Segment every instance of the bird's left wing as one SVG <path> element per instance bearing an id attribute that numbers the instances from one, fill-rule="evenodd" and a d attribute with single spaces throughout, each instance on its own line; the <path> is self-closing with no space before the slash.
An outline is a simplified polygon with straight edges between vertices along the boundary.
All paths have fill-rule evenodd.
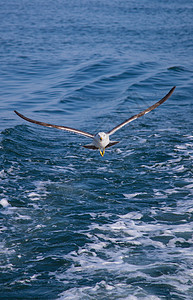
<path id="1" fill-rule="evenodd" d="M 15 110 L 14 112 L 20 117 L 29 122 L 37 124 L 42 126 L 54 128 L 67 131 L 82 135 L 87 137 L 92 138 L 95 136 L 91 134 L 80 130 L 69 127 L 64 126 L 60 126 L 47 123 L 34 120 L 27 117 L 26 117 Z"/>
<path id="2" fill-rule="evenodd" d="M 131 117 L 109 131 L 108 134 L 111 135 L 115 133 L 116 131 L 120 129 L 127 124 L 138 118 L 155 109 L 156 108 L 168 99 L 171 95 L 176 87 L 174 86 L 168 93 L 167 95 L 166 95 L 160 100 L 153 105 L 141 112 Z"/>

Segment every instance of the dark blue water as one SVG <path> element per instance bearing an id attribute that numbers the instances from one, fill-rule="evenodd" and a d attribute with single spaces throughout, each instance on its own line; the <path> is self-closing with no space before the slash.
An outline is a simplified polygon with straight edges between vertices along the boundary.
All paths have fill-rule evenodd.
<path id="1" fill-rule="evenodd" d="M 117 0 L 93 1 L 84 0 L 26 1 L 0 0 L 0 127 L 1 131 L 0 154 L 0 299 L 9 299 L 108 300 L 125 299 L 130 300 L 193 299 L 193 186 L 192 169 L 193 147 L 193 17 L 193 4 L 191 0 L 161 1 L 144 0 L 126 1 Z M 174 84 L 177 88 L 171 98 L 156 110 L 123 128 L 112 137 L 122 142 L 108 149 L 102 159 L 98 151 L 89 151 L 80 146 L 91 141 L 84 137 L 27 123 L 14 114 L 14 109 L 34 119 L 60 125 L 70 126 L 90 132 L 106 131 L 154 103 L 166 94 Z"/>

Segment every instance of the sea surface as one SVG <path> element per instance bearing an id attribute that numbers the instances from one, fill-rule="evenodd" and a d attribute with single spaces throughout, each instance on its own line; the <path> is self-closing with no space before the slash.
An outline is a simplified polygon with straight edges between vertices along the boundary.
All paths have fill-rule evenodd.
<path id="1" fill-rule="evenodd" d="M 44 300 L 189 300 L 193 299 L 193 80 L 193 0 L 187 0 L 134 0 L 70 0 L 0 0 L 0 244 L 0 299 L 7 300 L 31 299 Z M 92 133 L 109 130 L 126 119 L 148 107 L 163 97 L 175 84 L 176 88 L 171 97 L 156 110 L 129 124 L 114 134 L 113 139 L 121 142 L 107 150 L 103 158 L 98 151 L 85 149 L 81 146 L 91 141 L 86 137 L 29 123 L 19 118 L 13 111 L 17 110 L 28 117 L 41 121 L 77 128 Z"/>

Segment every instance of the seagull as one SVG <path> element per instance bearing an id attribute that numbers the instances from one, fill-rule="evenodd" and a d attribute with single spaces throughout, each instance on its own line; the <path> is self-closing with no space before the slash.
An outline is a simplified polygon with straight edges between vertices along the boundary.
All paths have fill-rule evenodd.
<path id="1" fill-rule="evenodd" d="M 87 137 L 92 139 L 92 143 L 82 146 L 88 149 L 95 149 L 93 150 L 99 149 L 101 156 L 103 157 L 105 153 L 105 149 L 119 143 L 119 141 L 114 141 L 110 140 L 110 136 L 123 127 L 129 123 L 153 110 L 166 101 L 172 94 L 176 87 L 175 85 L 163 98 L 148 108 L 141 112 L 131 117 L 118 125 L 109 131 L 105 133 L 106 132 L 100 132 L 94 135 L 81 130 L 75 129 L 70 127 L 55 125 L 47 123 L 34 120 L 27 117 L 26 117 L 17 111 L 15 109 L 14 111 L 18 116 L 27 121 L 33 123 L 43 126 L 48 127 L 54 128 L 71 132 Z"/>

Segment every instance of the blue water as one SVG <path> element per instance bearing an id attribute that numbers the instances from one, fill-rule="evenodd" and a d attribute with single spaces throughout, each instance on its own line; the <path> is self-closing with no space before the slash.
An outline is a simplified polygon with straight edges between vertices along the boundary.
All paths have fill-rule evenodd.
<path id="1" fill-rule="evenodd" d="M 0 223 L 0 299 L 107 300 L 125 299 L 130 300 L 156 300 L 163 299 L 188 300 L 193 299 L 193 186 L 192 168 L 193 148 L 193 17 L 193 0 L 158 1 L 144 0 L 127 1 L 115 0 L 96 1 L 80 0 L 39 0 L 1 0 L 0 7 Z M 91 141 L 84 137 L 27 123 L 14 114 L 14 109 L 29 117 L 54 124 L 70 126 L 92 133 L 108 130 L 162 98 L 176 84 L 176 89 L 171 98 L 156 110 L 124 127 L 112 137 L 121 143 L 107 150 L 102 159 L 98 151 L 90 151 L 80 146 Z"/>

